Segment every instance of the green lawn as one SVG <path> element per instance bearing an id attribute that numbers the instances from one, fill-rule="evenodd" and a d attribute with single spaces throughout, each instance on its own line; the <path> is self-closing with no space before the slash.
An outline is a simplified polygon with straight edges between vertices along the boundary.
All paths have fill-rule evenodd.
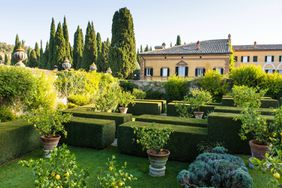
<path id="1" fill-rule="evenodd" d="M 166 177 L 156 178 L 150 177 L 148 174 L 148 162 L 146 158 L 135 157 L 131 156 L 125 155 L 118 153 L 117 148 L 112 147 L 102 150 L 96 150 L 83 148 L 79 148 L 71 147 L 71 149 L 75 154 L 77 158 L 80 165 L 84 168 L 88 169 L 90 176 L 88 180 L 88 187 L 98 187 L 96 178 L 97 174 L 100 170 L 105 164 L 108 158 L 110 158 L 114 154 L 120 163 L 127 161 L 128 165 L 128 171 L 133 174 L 139 179 L 132 184 L 132 188 L 175 188 L 179 187 L 176 181 L 176 176 L 178 172 L 182 169 L 187 168 L 188 164 L 173 161 L 169 161 L 167 165 Z M 14 160 L 0 167 L 0 188 L 33 188 L 33 178 L 31 169 L 19 166 L 17 163 L 18 160 Z M 269 176 L 266 175 L 254 170 L 249 170 L 254 179 L 254 188 L 271 188 L 275 186 L 268 184 L 269 180 Z M 41 157 L 42 153 L 40 150 L 38 150 L 24 156 L 23 159 L 37 158 Z M 242 157 L 246 160 L 247 156 Z"/>

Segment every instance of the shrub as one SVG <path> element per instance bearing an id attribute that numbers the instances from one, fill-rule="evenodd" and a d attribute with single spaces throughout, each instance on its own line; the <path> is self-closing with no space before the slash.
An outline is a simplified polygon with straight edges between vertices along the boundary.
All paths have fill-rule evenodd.
<path id="1" fill-rule="evenodd" d="M 123 90 L 133 92 L 134 89 L 138 89 L 138 86 L 135 84 L 127 80 L 121 80 L 120 82 L 120 86 Z"/>
<path id="2" fill-rule="evenodd" d="M 66 99 L 68 99 L 68 103 L 70 103 L 74 104 L 78 106 L 81 106 L 86 105 L 90 103 L 90 96 L 80 95 L 81 94 L 74 95 L 76 94 L 72 94 Z"/>
<path id="3" fill-rule="evenodd" d="M 149 89 L 150 90 L 146 90 L 146 97 L 144 98 L 149 99 L 165 99 L 166 97 L 165 98 L 165 93 L 162 92 L 157 90 Z"/>
<path id="4" fill-rule="evenodd" d="M 230 74 L 230 77 L 235 85 L 244 85 L 250 87 L 255 87 L 260 86 L 264 79 L 265 73 L 261 68 L 261 67 L 253 65 L 249 65 L 247 66 L 241 66 L 232 70 Z"/>
<path id="5" fill-rule="evenodd" d="M 209 91 L 215 101 L 220 101 L 223 95 L 227 93 L 227 89 L 228 85 L 226 81 L 222 75 L 216 71 L 208 71 L 203 77 L 199 78 L 199 86 L 204 90 Z"/>
<path id="6" fill-rule="evenodd" d="M 4 106 L 0 106 L 0 122 L 4 122 L 14 120 L 16 118 L 14 113 L 12 112 L 10 108 Z"/>
<path id="7" fill-rule="evenodd" d="M 106 164 L 107 167 L 101 171 L 97 178 L 102 188 L 107 188 L 111 187 L 115 188 L 122 187 L 127 188 L 131 188 L 131 186 L 128 186 L 128 182 L 137 180 L 138 179 L 131 174 L 126 171 L 127 164 L 125 161 L 124 164 L 122 166 L 118 166 L 115 156 L 111 156 L 113 157 L 110 159 L 108 159 L 108 161 Z"/>
<path id="8" fill-rule="evenodd" d="M 282 75 L 281 75 L 278 73 L 274 73 L 272 74 L 266 74 L 263 81 L 260 86 L 262 88 L 267 90 L 266 96 L 267 95 L 275 99 L 279 99 L 282 95 Z"/>
<path id="9" fill-rule="evenodd" d="M 134 88 L 132 92 L 132 95 L 134 95 L 136 99 L 144 99 L 146 96 L 146 92 L 140 89 Z"/>
<path id="10" fill-rule="evenodd" d="M 172 76 L 170 77 L 169 77 L 168 81 L 164 84 L 166 99 L 170 101 L 175 100 L 183 100 L 184 96 L 185 96 L 189 89 L 189 83 L 187 79 L 178 77 L 176 76 Z"/>
<path id="11" fill-rule="evenodd" d="M 86 180 L 89 176 L 87 172 L 79 167 L 76 161 L 75 155 L 68 150 L 66 145 L 63 145 L 62 147 L 54 149 L 51 154 L 51 157 L 47 159 L 42 159 L 25 161 L 23 160 L 18 163 L 24 166 L 32 169 L 35 177 L 34 183 L 36 187 L 67 187 L 71 188 L 80 187 L 86 187 Z"/>
<path id="12" fill-rule="evenodd" d="M 183 186 L 188 187 L 230 187 L 251 188 L 253 184 L 253 180 L 249 173 L 245 165 L 243 160 L 236 156 L 231 155 L 226 153 L 225 149 L 221 147 L 216 147 L 210 152 L 205 152 L 199 155 L 194 162 L 190 164 L 188 170 L 183 170 L 179 173 L 177 177 L 177 181 Z"/>
<path id="13" fill-rule="evenodd" d="M 118 93 L 118 95 L 119 105 L 123 107 L 128 107 L 129 104 L 133 104 L 134 105 L 135 96 L 131 94 L 131 92 L 122 91 Z"/>

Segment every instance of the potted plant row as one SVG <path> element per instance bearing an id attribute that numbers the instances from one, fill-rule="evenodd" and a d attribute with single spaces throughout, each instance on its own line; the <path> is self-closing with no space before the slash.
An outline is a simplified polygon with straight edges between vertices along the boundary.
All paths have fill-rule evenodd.
<path id="1" fill-rule="evenodd" d="M 165 176 L 166 164 L 170 154 L 170 150 L 164 149 L 165 145 L 168 143 L 171 133 L 172 135 L 173 130 L 169 128 L 147 128 L 143 127 L 141 128 L 139 127 L 134 129 L 134 132 L 136 136 L 137 140 L 136 140 L 138 144 L 142 145 L 144 151 L 145 150 L 146 150 L 150 164 L 149 167 L 149 175 L 154 176 Z"/>
<path id="2" fill-rule="evenodd" d="M 69 122 L 72 116 L 71 114 L 67 113 L 63 114 L 63 113 L 57 110 L 52 110 L 44 108 L 40 108 L 30 112 L 30 113 L 25 116 L 25 119 L 34 126 L 39 133 L 40 134 L 40 138 L 43 144 L 43 148 L 45 153 L 45 157 L 50 157 L 50 153 L 58 144 L 62 133 L 65 137 L 67 136 L 67 132 L 66 131 L 63 123 L 65 123 Z"/>

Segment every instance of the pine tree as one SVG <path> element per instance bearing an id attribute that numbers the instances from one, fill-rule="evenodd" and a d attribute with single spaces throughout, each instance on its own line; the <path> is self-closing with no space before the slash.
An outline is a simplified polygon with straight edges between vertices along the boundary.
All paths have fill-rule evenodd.
<path id="1" fill-rule="evenodd" d="M 127 78 L 132 74 L 135 69 L 136 55 L 136 47 L 134 29 L 133 19 L 130 11 L 126 8 L 122 8 L 118 11 L 116 11 L 113 17 L 112 28 L 112 37 L 110 50 L 109 55 L 109 63 L 114 76 L 125 78 Z"/>
<path id="2" fill-rule="evenodd" d="M 61 24 L 60 22 L 57 27 L 57 29 L 55 39 L 55 43 L 54 50 L 55 48 L 54 59 L 55 65 L 57 65 L 59 69 L 62 69 L 62 64 L 67 56 L 66 53 L 65 43 L 63 31 Z"/>
<path id="3" fill-rule="evenodd" d="M 99 32 L 97 32 L 96 40 L 97 42 L 97 56 L 98 54 L 97 59 L 97 61 L 96 66 L 97 64 L 97 69 L 98 71 L 102 71 L 103 67 L 102 69 L 103 65 L 103 63 L 102 59 L 103 61 L 102 55 L 103 57 L 102 50 L 102 42 L 101 37 Z"/>
<path id="4" fill-rule="evenodd" d="M 66 17 L 64 17 L 63 28 L 64 37 L 65 41 L 65 46 L 66 58 L 72 63 L 71 48 L 71 46 L 69 40 L 68 26 L 67 25 Z"/>
<path id="5" fill-rule="evenodd" d="M 180 35 L 177 35 L 176 45 L 175 46 L 181 45 L 181 40 Z"/>
<path id="6" fill-rule="evenodd" d="M 73 54 L 73 68 L 76 69 L 82 68 L 83 49 L 83 36 L 82 29 L 78 26 L 76 31 L 74 35 L 74 39 Z"/>
<path id="7" fill-rule="evenodd" d="M 84 70 L 89 70 L 90 65 L 93 63 L 97 64 L 96 63 L 97 57 L 97 50 L 96 37 L 93 22 L 92 23 L 88 22 L 88 23 L 85 36 L 85 41 L 83 53 L 83 59 L 82 68 L 86 69 Z"/>
<path id="8" fill-rule="evenodd" d="M 5 54 L 5 60 L 4 60 L 6 65 L 10 65 L 11 64 L 10 59 L 8 55 L 9 54 Z"/>
<path id="9" fill-rule="evenodd" d="M 55 61 L 54 57 L 55 55 L 55 43 L 56 29 L 54 18 L 52 18 L 52 20 L 50 28 L 50 33 L 49 46 L 49 50 L 48 67 L 46 68 L 51 69 L 53 69 L 55 64 L 56 64 Z"/>

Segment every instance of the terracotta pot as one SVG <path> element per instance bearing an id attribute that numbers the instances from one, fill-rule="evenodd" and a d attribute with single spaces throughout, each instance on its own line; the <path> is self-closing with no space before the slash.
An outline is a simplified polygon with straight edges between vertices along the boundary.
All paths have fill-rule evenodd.
<path id="1" fill-rule="evenodd" d="M 250 140 L 249 143 L 252 155 L 252 157 L 255 157 L 259 159 L 264 159 L 265 157 L 265 155 L 268 150 L 268 146 L 266 145 L 259 144 L 258 141 L 254 140 Z"/>
<path id="2" fill-rule="evenodd" d="M 58 135 L 56 136 L 41 136 L 40 138 L 43 144 L 44 151 L 45 150 L 50 151 L 54 149 L 56 147 L 57 147 L 58 144 L 61 137 L 62 136 Z"/>
<path id="3" fill-rule="evenodd" d="M 195 118 L 198 119 L 202 119 L 204 114 L 204 112 L 195 111 L 194 114 Z"/>
<path id="4" fill-rule="evenodd" d="M 126 114 L 128 110 L 128 108 L 126 107 L 119 107 L 120 114 L 121 113 Z"/>
<path id="5" fill-rule="evenodd" d="M 165 176 L 166 164 L 167 161 L 171 151 L 164 149 L 162 151 L 158 153 L 154 150 L 147 150 L 147 154 L 150 162 L 149 171 L 149 175 L 154 176 Z"/>

